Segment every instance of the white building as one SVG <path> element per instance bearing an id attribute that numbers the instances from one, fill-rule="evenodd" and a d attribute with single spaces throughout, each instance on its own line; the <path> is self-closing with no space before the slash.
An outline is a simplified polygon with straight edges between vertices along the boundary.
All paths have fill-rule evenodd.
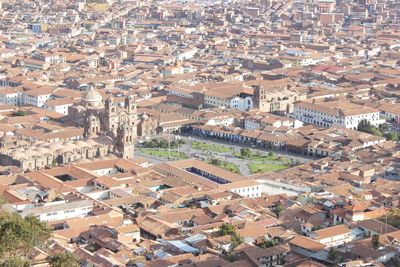
<path id="1" fill-rule="evenodd" d="M 168 95 L 173 95 L 185 98 L 192 99 L 193 99 L 192 90 L 188 90 L 187 88 L 175 86 L 175 87 L 166 88 L 165 90 L 166 90 Z"/>
<path id="2" fill-rule="evenodd" d="M 225 189 L 238 194 L 239 195 L 243 197 L 249 198 L 260 197 L 262 192 L 261 191 L 261 185 L 258 183 L 254 181 L 239 181 L 241 182 L 237 182 L 220 185 L 219 187 L 220 191 Z"/>
<path id="3" fill-rule="evenodd" d="M 385 103 L 378 107 L 378 109 L 381 111 L 381 118 L 400 124 L 400 107 L 398 104 L 390 103 Z"/>
<path id="4" fill-rule="evenodd" d="M 214 91 L 207 91 L 204 95 L 204 101 L 205 105 L 213 107 L 227 107 L 237 109 L 243 111 L 247 111 L 253 109 L 253 101 L 252 96 L 246 95 L 227 96 Z"/>
<path id="5" fill-rule="evenodd" d="M 51 65 L 65 63 L 66 61 L 66 57 L 61 55 L 49 53 L 36 53 L 31 57 L 35 60 L 43 61 L 44 62 Z"/>
<path id="6" fill-rule="evenodd" d="M 190 47 L 185 49 L 179 50 L 176 53 L 176 59 L 180 61 L 184 61 L 193 58 L 196 53 L 198 52 L 198 48 L 194 47 Z"/>
<path id="7" fill-rule="evenodd" d="M 286 127 L 295 128 L 295 129 L 303 126 L 303 122 L 286 117 L 278 116 L 273 114 L 267 113 L 256 113 L 253 115 L 249 116 L 245 118 L 244 123 L 244 128 L 250 130 L 258 129 L 263 128 L 269 126 L 275 127 L 276 128 L 284 126 Z"/>
<path id="8" fill-rule="evenodd" d="M 327 246 L 328 247 L 336 247 L 352 241 L 353 239 L 352 234 L 351 236 L 351 231 L 347 226 L 343 225 L 339 225 L 331 227 L 315 231 L 310 234 L 310 237 Z"/>
<path id="9" fill-rule="evenodd" d="M 36 106 L 37 107 L 42 107 L 47 100 L 51 97 L 53 90 L 52 88 L 45 87 L 41 88 L 35 89 L 28 91 L 22 93 L 23 104 Z"/>
<path id="10" fill-rule="evenodd" d="M 233 125 L 235 121 L 235 117 L 231 115 L 220 115 L 222 116 L 218 116 L 208 119 L 206 123 L 207 125 L 216 126 L 228 126 Z"/>
<path id="11" fill-rule="evenodd" d="M 22 210 L 21 215 L 24 217 L 29 215 L 33 215 L 42 221 L 47 222 L 63 220 L 72 218 L 76 218 L 83 217 L 93 210 L 93 203 L 88 200 L 81 200 L 77 201 L 69 202 L 61 201 L 48 203 L 34 207 L 27 206 Z"/>
<path id="12" fill-rule="evenodd" d="M 52 111 L 66 115 L 68 115 L 68 107 L 73 105 L 74 103 L 75 102 L 71 99 L 65 98 L 58 98 L 60 99 L 49 100 L 44 103 L 43 108 Z"/>
<path id="13" fill-rule="evenodd" d="M 6 104 L 11 105 L 18 106 L 22 104 L 22 95 L 20 91 L 19 91 L 15 88 L 3 88 L 5 89 L 0 89 L 0 103 L 2 104 Z"/>
<path id="14" fill-rule="evenodd" d="M 284 54 L 279 57 L 283 61 L 291 63 L 294 66 L 305 66 L 314 65 L 323 62 L 328 61 L 330 57 L 328 54 L 316 53 L 312 53 L 298 49 L 287 49 Z"/>
<path id="15" fill-rule="evenodd" d="M 301 101 L 294 104 L 293 118 L 304 122 L 324 127 L 341 126 L 350 129 L 356 129 L 361 121 L 366 120 L 375 126 L 384 123 L 384 120 L 381 120 L 379 116 L 379 110 L 372 108 L 358 105 L 343 101 L 312 102 Z"/>

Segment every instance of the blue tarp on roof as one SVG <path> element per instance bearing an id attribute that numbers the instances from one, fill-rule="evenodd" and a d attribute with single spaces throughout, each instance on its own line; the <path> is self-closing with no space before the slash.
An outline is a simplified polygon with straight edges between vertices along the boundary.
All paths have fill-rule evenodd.
<path id="1" fill-rule="evenodd" d="M 182 251 L 188 253 L 198 253 L 199 251 L 199 250 L 190 246 L 186 244 L 181 241 L 177 240 L 171 240 L 166 242 L 168 243 Z"/>

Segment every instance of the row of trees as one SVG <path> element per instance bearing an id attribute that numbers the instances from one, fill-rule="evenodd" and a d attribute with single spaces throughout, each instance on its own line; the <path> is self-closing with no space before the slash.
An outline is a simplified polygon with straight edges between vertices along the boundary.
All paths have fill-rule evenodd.
<path id="1" fill-rule="evenodd" d="M 177 149 L 179 145 L 185 144 L 185 141 L 181 139 L 176 141 L 169 141 L 165 139 L 152 139 L 152 140 L 144 142 L 143 145 L 143 147 L 148 148 L 166 148 Z"/>
<path id="2" fill-rule="evenodd" d="M 394 141 L 398 141 L 399 139 L 397 132 L 388 132 L 388 130 L 387 126 L 383 125 L 384 124 L 378 126 L 380 127 L 373 126 L 370 122 L 366 120 L 361 120 L 357 128 L 358 131 L 364 132 L 378 136 L 383 136 L 388 140 Z"/>
<path id="3" fill-rule="evenodd" d="M 45 248 L 47 240 L 51 237 L 51 230 L 46 223 L 42 222 L 37 218 L 33 216 L 21 217 L 19 214 L 2 211 L 0 214 L 0 267 L 27 267 L 31 265 L 28 258 L 32 253 L 35 247 L 41 248 Z M 79 261 L 70 253 L 62 253 L 48 258 L 49 262 L 52 267 L 79 267 Z"/>

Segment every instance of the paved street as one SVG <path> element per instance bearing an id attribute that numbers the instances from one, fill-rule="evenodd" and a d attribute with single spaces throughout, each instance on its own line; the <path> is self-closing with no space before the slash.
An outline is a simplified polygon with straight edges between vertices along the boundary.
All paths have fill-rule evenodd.
<path id="1" fill-rule="evenodd" d="M 169 159 L 153 156 L 149 155 L 141 152 L 136 149 L 135 150 L 135 154 L 134 152 L 135 158 L 136 158 L 140 157 L 148 159 L 153 163 L 155 164 L 160 163 L 167 162 L 168 160 Z"/>

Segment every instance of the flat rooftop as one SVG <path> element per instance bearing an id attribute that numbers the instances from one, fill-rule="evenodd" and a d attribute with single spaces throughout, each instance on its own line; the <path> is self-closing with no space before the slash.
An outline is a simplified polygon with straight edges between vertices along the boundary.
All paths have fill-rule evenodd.
<path id="1" fill-rule="evenodd" d="M 233 173 L 223 169 L 201 161 L 193 159 L 189 159 L 187 160 L 183 160 L 177 161 L 158 164 L 155 167 L 155 169 L 164 173 L 168 175 L 172 175 L 184 181 L 193 185 L 197 185 L 206 186 L 212 188 L 216 188 L 220 185 L 244 181 L 247 180 L 246 177 Z"/>

